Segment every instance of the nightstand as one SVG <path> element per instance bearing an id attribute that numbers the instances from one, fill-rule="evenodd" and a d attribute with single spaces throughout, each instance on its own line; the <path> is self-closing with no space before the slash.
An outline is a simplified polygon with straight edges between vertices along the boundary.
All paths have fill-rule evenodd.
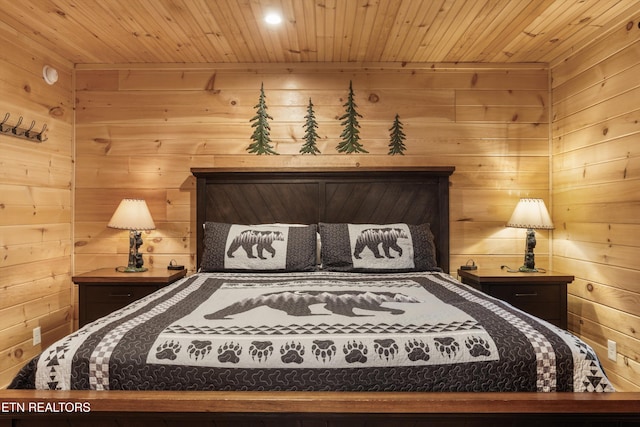
<path id="1" fill-rule="evenodd" d="M 150 269 L 146 272 L 134 273 L 126 273 L 118 272 L 113 268 L 104 268 L 73 276 L 72 280 L 79 286 L 79 323 L 80 327 L 127 305 L 134 301 L 152 293 L 157 290 L 172 283 L 186 275 L 186 270 Z"/>
<path id="2" fill-rule="evenodd" d="M 490 295 L 505 301 L 529 313 L 565 329 L 567 328 L 567 285 L 574 280 L 574 276 L 555 273 L 551 271 L 544 273 L 511 273 L 501 270 L 465 270 L 459 269 L 457 273 L 462 282 Z"/>

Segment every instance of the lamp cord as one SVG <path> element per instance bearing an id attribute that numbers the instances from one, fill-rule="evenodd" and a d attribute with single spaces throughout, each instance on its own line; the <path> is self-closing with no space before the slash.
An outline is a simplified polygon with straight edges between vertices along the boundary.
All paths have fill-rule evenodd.
<path id="1" fill-rule="evenodd" d="M 501 265 L 501 267 L 499 267 L 503 270 L 506 270 L 507 272 L 514 273 L 518 272 L 518 270 L 515 270 L 506 265 Z"/>
<path id="2" fill-rule="evenodd" d="M 506 265 L 501 265 L 500 269 L 505 270 L 510 273 L 517 273 L 521 271 L 518 269 L 513 269 L 510 267 Z M 542 268 L 538 268 L 536 267 L 537 272 L 544 273 L 548 272 L 547 271 L 546 269 Z"/>

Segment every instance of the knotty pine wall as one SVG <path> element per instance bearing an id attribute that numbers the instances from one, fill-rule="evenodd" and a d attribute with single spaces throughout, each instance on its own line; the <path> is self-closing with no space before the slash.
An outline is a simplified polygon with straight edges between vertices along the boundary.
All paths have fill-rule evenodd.
<path id="1" fill-rule="evenodd" d="M 640 387 L 640 244 L 637 239 L 640 234 L 640 100 L 640 37 L 639 16 L 635 16 L 625 25 L 583 50 L 552 67 L 553 95 L 552 153 L 554 217 L 553 263 L 556 268 L 574 274 L 577 280 L 569 287 L 569 329 L 582 336 L 596 348 L 608 374 L 620 389 L 637 391 Z M 617 342 L 617 361 L 607 360 L 607 338 Z"/>
<path id="2" fill-rule="evenodd" d="M 21 127 L 28 127 L 35 120 L 34 130 L 40 131 L 46 122 L 48 139 L 40 144 L 0 133 L 0 388 L 6 387 L 20 366 L 40 352 L 43 346 L 72 331 L 72 234 L 73 128 L 72 65 L 13 33 L 11 29 L 0 25 L 0 121 L 9 113 L 8 124 L 15 126 L 22 115 Z M 59 71 L 59 81 L 53 86 L 46 85 L 42 77 L 42 69 L 45 64 L 53 65 Z M 42 345 L 32 346 L 32 329 L 38 326 L 42 328 Z"/>
<path id="3" fill-rule="evenodd" d="M 122 197 L 143 197 L 148 203 L 158 229 L 144 234 L 145 263 L 163 268 L 173 259 L 195 271 L 194 182 L 190 167 L 294 167 L 454 165 L 457 169 L 451 180 L 452 266 L 463 264 L 471 257 L 484 268 L 495 268 L 505 263 L 517 266 L 524 251 L 524 232 L 503 227 L 520 196 L 549 197 L 549 109 L 548 70 L 541 66 L 496 66 L 481 68 L 442 65 L 418 67 L 405 66 L 373 67 L 309 64 L 252 68 L 216 68 L 177 66 L 118 68 L 81 66 L 77 71 L 75 272 L 126 264 L 128 245 L 127 233 L 105 227 Z M 342 127 L 338 118 L 343 114 L 350 81 L 353 85 L 363 146 L 370 154 L 352 155 L 336 153 Z M 246 151 L 252 132 L 251 122 L 263 83 L 271 126 L 271 136 L 278 156 L 251 156 Z M 309 97 L 313 103 L 318 125 L 320 155 L 299 155 L 304 133 L 303 124 Z M 404 125 L 407 149 L 404 156 L 388 156 L 389 130 L 397 113 Z M 548 234 L 540 232 L 539 262 L 546 265 L 549 252 Z"/>

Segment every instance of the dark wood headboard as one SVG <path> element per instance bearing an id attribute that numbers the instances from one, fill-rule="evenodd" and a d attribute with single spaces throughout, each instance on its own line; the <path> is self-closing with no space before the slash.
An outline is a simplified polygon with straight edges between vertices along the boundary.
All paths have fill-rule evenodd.
<path id="1" fill-rule="evenodd" d="M 309 170 L 235 170 L 215 168 L 194 168 L 190 171 L 197 179 L 197 262 L 199 266 L 203 249 L 203 224 L 208 221 L 244 224 L 275 223 L 291 223 L 310 224 L 322 222 L 339 223 L 406 223 L 413 224 L 430 223 L 435 238 L 438 264 L 445 272 L 449 272 L 449 178 L 455 167 L 426 167 L 422 168 L 384 169 L 335 169 L 327 171 Z"/>

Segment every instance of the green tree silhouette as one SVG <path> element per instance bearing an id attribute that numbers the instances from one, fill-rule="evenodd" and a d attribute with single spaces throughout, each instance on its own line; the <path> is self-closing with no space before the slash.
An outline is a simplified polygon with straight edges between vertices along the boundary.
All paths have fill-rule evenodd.
<path id="1" fill-rule="evenodd" d="M 390 131 L 389 155 L 394 155 L 398 154 L 403 155 L 406 148 L 404 141 L 407 138 L 403 131 L 403 123 L 399 120 L 399 116 L 400 115 L 396 114 L 392 127 L 388 130 Z"/>
<path id="2" fill-rule="evenodd" d="M 305 133 L 303 137 L 305 142 L 301 148 L 299 153 L 306 154 L 311 154 L 315 155 L 321 151 L 317 147 L 316 142 L 319 136 L 316 131 L 317 127 L 318 127 L 313 108 L 313 104 L 310 97 L 307 109 L 307 114 L 303 117 L 307 120 L 303 126 Z"/>
<path id="3" fill-rule="evenodd" d="M 343 121 L 340 123 L 345 127 L 341 135 L 342 140 L 336 147 L 337 151 L 341 153 L 352 153 L 357 152 L 364 153 L 368 153 L 360 142 L 358 117 L 363 118 L 356 110 L 357 106 L 354 101 L 354 95 L 352 87 L 352 83 L 350 80 L 348 100 L 343 106 L 346 107 L 346 113 L 338 119 Z"/>
<path id="4" fill-rule="evenodd" d="M 258 155 L 267 154 L 277 154 L 271 145 L 269 119 L 274 120 L 267 112 L 267 108 L 263 86 L 262 82 L 261 84 L 260 95 L 258 104 L 253 108 L 257 109 L 256 115 L 249 122 L 254 122 L 251 127 L 255 128 L 251 137 L 252 143 L 247 147 L 247 151 Z"/>

